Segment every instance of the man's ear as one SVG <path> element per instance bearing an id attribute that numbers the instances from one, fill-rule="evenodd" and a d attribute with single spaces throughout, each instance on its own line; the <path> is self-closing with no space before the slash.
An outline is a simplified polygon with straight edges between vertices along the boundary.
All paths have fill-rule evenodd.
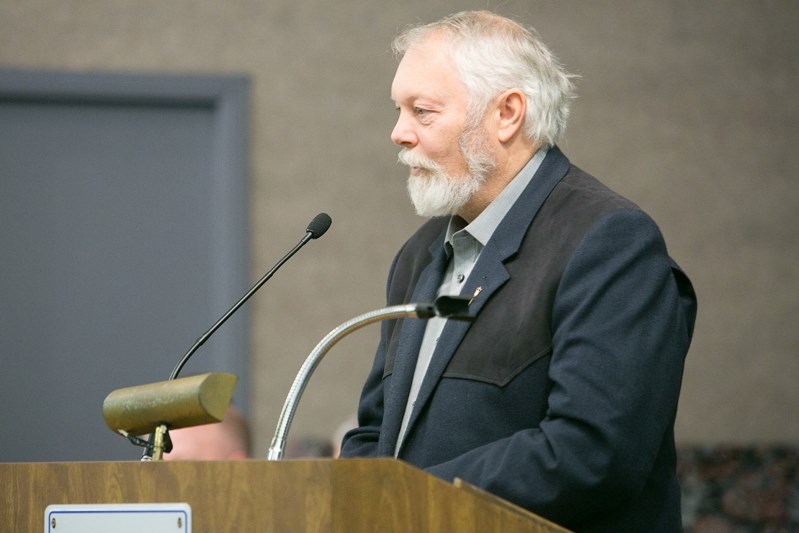
<path id="1" fill-rule="evenodd" d="M 497 107 L 498 116 L 497 131 L 498 139 L 501 143 L 505 143 L 512 139 L 522 128 L 526 112 L 526 99 L 524 94 L 518 89 L 510 89 L 499 97 Z"/>

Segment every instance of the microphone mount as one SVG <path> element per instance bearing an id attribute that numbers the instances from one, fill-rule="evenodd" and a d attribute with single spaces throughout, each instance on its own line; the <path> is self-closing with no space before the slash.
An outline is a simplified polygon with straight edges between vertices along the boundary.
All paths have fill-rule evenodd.
<path id="1" fill-rule="evenodd" d="M 323 358 L 336 343 L 351 333 L 373 323 L 392 319 L 407 318 L 429 319 L 436 316 L 451 319 L 471 321 L 475 318 L 467 313 L 470 299 L 461 297 L 441 296 L 431 303 L 413 303 L 386 307 L 357 316 L 341 324 L 321 340 L 305 360 L 290 389 L 281 412 L 274 436 L 266 458 L 273 461 L 282 459 L 289 430 L 300 399 L 311 376 Z"/>

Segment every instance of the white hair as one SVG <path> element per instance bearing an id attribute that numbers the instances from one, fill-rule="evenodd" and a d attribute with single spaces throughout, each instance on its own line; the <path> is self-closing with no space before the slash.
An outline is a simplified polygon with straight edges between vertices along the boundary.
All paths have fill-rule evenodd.
<path id="1" fill-rule="evenodd" d="M 433 35 L 442 36 L 451 50 L 453 62 L 469 94 L 469 113 L 472 120 L 482 116 L 491 100 L 509 89 L 516 88 L 524 93 L 527 104 L 524 132 L 528 140 L 552 146 L 563 137 L 569 114 L 569 106 L 575 92 L 571 80 L 574 76 L 566 72 L 535 31 L 514 21 L 487 11 L 465 11 L 448 16 L 436 22 L 408 27 L 393 40 L 392 48 L 397 58 L 401 58 L 408 49 L 423 42 Z"/>

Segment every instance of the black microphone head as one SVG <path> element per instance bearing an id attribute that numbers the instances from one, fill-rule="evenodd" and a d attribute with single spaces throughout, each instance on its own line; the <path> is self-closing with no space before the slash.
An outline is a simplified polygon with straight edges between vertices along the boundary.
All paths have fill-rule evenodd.
<path id="1" fill-rule="evenodd" d="M 311 234 L 312 238 L 316 239 L 320 237 L 328 230 L 332 223 L 331 217 L 325 213 L 318 213 L 310 222 L 307 227 L 306 232 Z"/>

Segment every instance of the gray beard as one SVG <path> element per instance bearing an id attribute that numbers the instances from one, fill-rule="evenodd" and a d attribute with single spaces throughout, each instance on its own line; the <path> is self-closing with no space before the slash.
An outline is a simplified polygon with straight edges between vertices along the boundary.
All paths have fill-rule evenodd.
<path id="1" fill-rule="evenodd" d="M 444 172 L 438 164 L 427 158 L 416 155 L 404 148 L 399 154 L 399 161 L 410 167 L 419 167 L 423 172 L 419 175 L 410 175 L 407 182 L 407 189 L 417 214 L 424 217 L 446 216 L 458 213 L 480 188 L 489 174 L 495 167 L 495 163 L 478 134 L 478 130 L 471 129 L 463 132 L 460 141 L 461 150 L 467 162 L 468 174 L 464 176 L 452 176 Z"/>
<path id="2" fill-rule="evenodd" d="M 440 169 L 427 167 L 425 173 L 421 175 L 410 175 L 407 182 L 408 193 L 417 214 L 424 217 L 430 217 L 450 215 L 459 211 L 469 200 L 478 189 L 483 180 L 476 179 L 470 175 L 458 177 L 453 177 L 443 173 Z"/>

